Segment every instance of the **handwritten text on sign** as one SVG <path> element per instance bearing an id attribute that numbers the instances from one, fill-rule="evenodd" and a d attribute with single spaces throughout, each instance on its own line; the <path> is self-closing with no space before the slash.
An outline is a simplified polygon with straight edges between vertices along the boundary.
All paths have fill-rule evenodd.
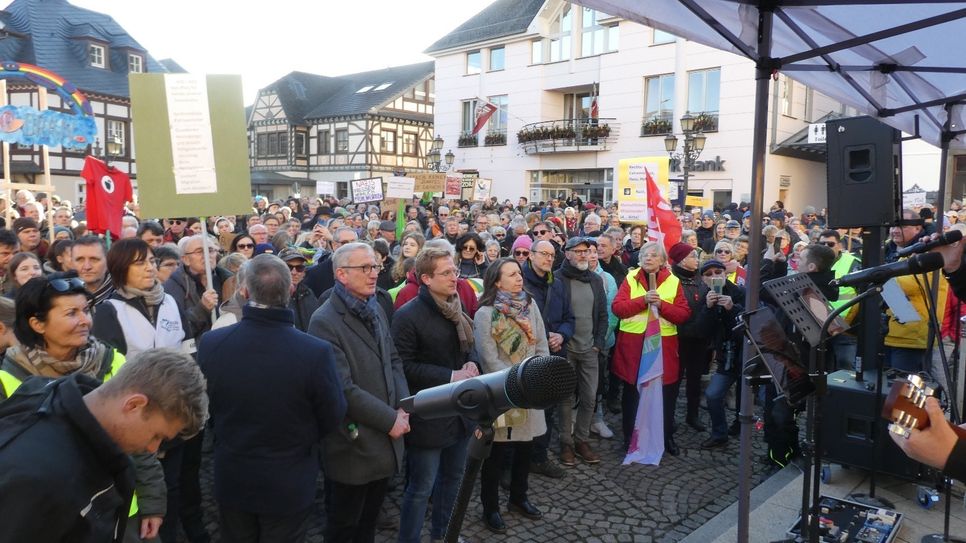
<path id="1" fill-rule="evenodd" d="M 171 146 L 176 194 L 200 194 L 217 192 L 217 183 L 208 99 L 207 84 L 205 77 L 188 74 L 164 74 L 165 90 L 171 137 Z"/>

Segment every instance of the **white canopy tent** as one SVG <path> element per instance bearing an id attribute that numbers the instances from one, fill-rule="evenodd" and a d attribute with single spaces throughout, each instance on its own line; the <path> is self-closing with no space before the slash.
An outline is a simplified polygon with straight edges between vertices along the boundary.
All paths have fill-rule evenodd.
<path id="1" fill-rule="evenodd" d="M 762 217 L 769 77 L 780 71 L 828 96 L 941 148 L 938 216 L 942 216 L 948 149 L 966 149 L 966 58 L 959 45 L 966 32 L 966 2 L 927 2 L 888 0 L 574 0 L 578 4 L 662 30 L 699 43 L 747 57 L 756 63 L 755 131 L 753 147 L 752 224 L 761 224 Z M 738 541 L 748 542 L 750 502 L 750 424 L 742 424 L 741 446 L 742 456 L 739 484 Z M 750 236 L 746 308 L 759 306 L 761 237 Z M 741 412 L 746 422 L 752 410 L 751 395 L 744 379 Z M 814 489 L 818 492 L 818 470 L 814 470 Z M 810 539 L 817 540 L 817 533 L 809 533 Z"/>

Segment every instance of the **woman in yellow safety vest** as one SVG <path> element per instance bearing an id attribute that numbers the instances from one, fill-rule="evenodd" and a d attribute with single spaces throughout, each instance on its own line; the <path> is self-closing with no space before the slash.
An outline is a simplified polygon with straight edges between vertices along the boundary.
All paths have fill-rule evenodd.
<path id="1" fill-rule="evenodd" d="M 661 328 L 661 340 L 663 361 L 664 417 L 665 450 L 674 456 L 678 451 L 672 436 L 673 405 L 668 405 L 679 379 L 678 341 L 676 325 L 683 324 L 690 316 L 691 312 L 678 278 L 674 276 L 666 265 L 667 253 L 660 243 L 650 242 L 643 245 L 640 250 L 638 263 L 640 267 L 630 269 L 612 304 L 613 313 L 621 319 L 616 340 L 611 371 L 623 381 L 622 419 L 625 445 L 629 445 L 636 418 L 639 399 L 637 383 L 649 308 L 653 304 L 657 305 Z M 649 285 L 649 275 L 654 273 L 656 288 L 651 289 Z"/>
<path id="2" fill-rule="evenodd" d="M 88 305 L 90 296 L 75 271 L 33 278 L 18 289 L 16 300 L 16 317 L 14 333 L 19 344 L 7 349 L 0 365 L 0 400 L 9 397 L 26 378 L 34 376 L 58 378 L 80 372 L 102 381 L 110 379 L 125 361 L 125 357 L 115 349 L 91 336 L 92 321 Z M 126 532 L 125 541 L 129 535 L 135 539 L 140 533 L 151 539 L 157 535 L 166 508 L 166 492 L 161 465 L 153 454 L 133 455 L 136 479 L 136 497 L 131 508 L 131 516 L 139 515 L 140 523 Z"/>

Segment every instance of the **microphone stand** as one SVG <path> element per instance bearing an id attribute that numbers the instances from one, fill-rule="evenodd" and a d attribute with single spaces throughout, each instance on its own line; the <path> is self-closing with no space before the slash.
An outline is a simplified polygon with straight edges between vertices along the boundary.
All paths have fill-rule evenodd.
<path id="1" fill-rule="evenodd" d="M 492 421 L 480 421 L 478 427 L 474 430 L 467 448 L 468 455 L 455 503 L 449 520 L 444 538 L 445 543 L 458 543 L 461 529 L 468 504 L 473 492 L 477 476 L 485 459 L 489 457 L 494 437 L 494 430 L 492 426 Z"/>

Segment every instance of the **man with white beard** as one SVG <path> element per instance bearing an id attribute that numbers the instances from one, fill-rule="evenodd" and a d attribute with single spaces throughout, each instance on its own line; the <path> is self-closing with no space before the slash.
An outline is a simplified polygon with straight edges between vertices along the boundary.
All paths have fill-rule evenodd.
<path id="1" fill-rule="evenodd" d="M 554 277 L 564 285 L 563 291 L 570 297 L 570 304 L 575 317 L 575 330 L 567 345 L 567 358 L 578 374 L 578 396 L 580 400 L 574 425 L 573 397 L 569 397 L 561 403 L 561 444 L 560 463 L 567 467 L 575 467 L 577 455 L 588 464 L 600 463 L 600 455 L 594 451 L 588 443 L 591 423 L 594 412 L 598 379 L 598 356 L 604 351 L 608 325 L 607 298 L 602 278 L 589 269 L 590 247 L 598 244 L 593 238 L 573 237 L 567 240 L 564 248 L 566 258 L 561 267 L 554 272 Z M 573 423 L 573 435 L 569 432 Z"/>

